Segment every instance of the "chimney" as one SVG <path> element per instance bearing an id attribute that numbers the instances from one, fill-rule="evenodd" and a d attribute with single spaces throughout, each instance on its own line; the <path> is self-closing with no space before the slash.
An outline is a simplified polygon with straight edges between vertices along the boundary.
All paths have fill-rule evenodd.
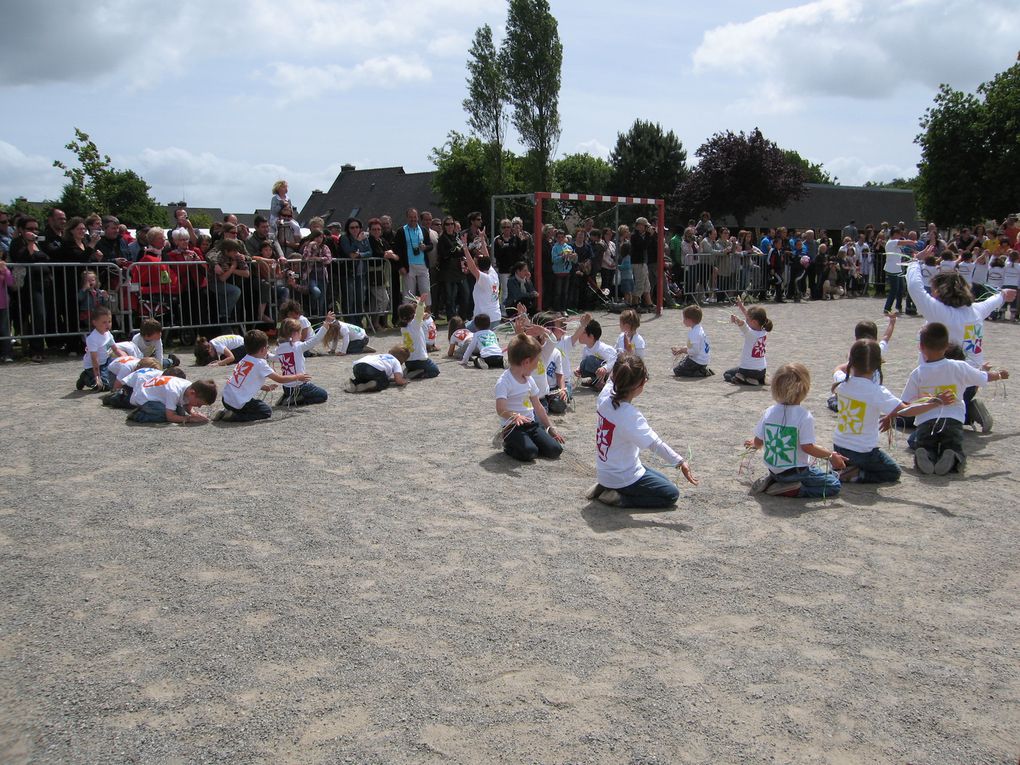
<path id="1" fill-rule="evenodd" d="M 341 172 L 352 172 L 356 170 L 355 166 L 349 163 L 344 163 L 341 167 Z"/>

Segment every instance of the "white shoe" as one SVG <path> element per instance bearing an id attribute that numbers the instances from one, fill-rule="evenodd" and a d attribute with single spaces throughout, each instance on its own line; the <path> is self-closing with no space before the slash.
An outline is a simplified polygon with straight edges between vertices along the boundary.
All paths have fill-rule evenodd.
<path id="1" fill-rule="evenodd" d="M 752 484 L 750 490 L 752 494 L 759 494 L 765 492 L 768 488 L 775 480 L 773 475 L 770 470 L 763 476 L 755 480 Z"/>

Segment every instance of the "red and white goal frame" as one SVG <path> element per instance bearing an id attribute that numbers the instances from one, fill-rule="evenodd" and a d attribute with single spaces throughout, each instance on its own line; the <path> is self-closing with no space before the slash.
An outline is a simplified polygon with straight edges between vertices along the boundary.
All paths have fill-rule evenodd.
<path id="1" fill-rule="evenodd" d="M 631 205 L 655 206 L 657 211 L 657 269 L 656 310 L 657 315 L 661 315 L 662 311 L 664 290 L 664 260 L 665 242 L 664 235 L 665 213 L 665 200 L 661 199 L 621 196 L 590 194 L 547 192 L 534 192 L 534 227 L 535 271 L 534 276 L 536 289 L 538 293 L 538 305 L 541 310 L 543 293 L 542 274 L 543 241 L 542 237 L 543 221 L 543 204 L 545 200 L 556 201 L 573 201 Z"/>

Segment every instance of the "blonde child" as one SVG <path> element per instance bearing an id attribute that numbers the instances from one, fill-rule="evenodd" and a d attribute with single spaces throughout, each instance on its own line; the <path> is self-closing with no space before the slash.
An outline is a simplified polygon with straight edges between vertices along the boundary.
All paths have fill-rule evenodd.
<path id="1" fill-rule="evenodd" d="M 464 367 L 473 362 L 476 368 L 480 368 L 480 361 L 484 361 L 488 368 L 504 368 L 503 350 L 500 346 L 498 336 L 490 328 L 490 317 L 486 314 L 479 314 L 474 317 L 473 323 L 475 330 L 473 335 L 464 351 L 461 363 Z"/>
<path id="2" fill-rule="evenodd" d="M 98 306 L 109 306 L 109 297 L 106 291 L 98 287 L 97 275 L 94 271 L 88 270 L 82 273 L 77 298 L 79 319 L 84 327 L 91 323 L 92 311 Z"/>
<path id="3" fill-rule="evenodd" d="M 471 340 L 473 333 L 466 329 L 464 320 L 459 316 L 455 315 L 449 319 L 448 334 L 448 342 L 447 357 L 461 360 L 468 345 Z"/>
<path id="4" fill-rule="evenodd" d="M 628 354 L 620 357 L 614 367 L 611 380 L 612 390 L 610 395 L 600 395 L 597 411 L 596 448 L 596 466 L 597 482 L 585 496 L 611 506 L 649 508 L 669 507 L 677 501 L 680 493 L 674 482 L 661 473 L 642 464 L 639 457 L 641 449 L 649 449 L 683 473 L 686 480 L 693 485 L 699 484 L 686 461 L 658 436 L 632 402 L 643 392 L 648 378 L 647 368 L 640 357 Z"/>
<path id="5" fill-rule="evenodd" d="M 355 393 L 362 393 L 374 391 L 381 391 L 387 388 L 391 382 L 399 386 L 407 385 L 407 381 L 403 374 L 403 366 L 408 360 L 410 353 L 406 348 L 398 345 L 390 349 L 388 353 L 382 354 L 372 354 L 363 357 L 352 366 L 352 377 L 347 388 L 348 392 Z"/>
<path id="6" fill-rule="evenodd" d="M 833 384 L 833 391 L 837 399 L 837 422 L 833 437 L 834 449 L 846 458 L 848 466 L 840 475 L 841 482 L 879 483 L 897 481 L 902 471 L 895 461 L 879 448 L 880 430 L 886 430 L 894 416 L 915 416 L 938 406 L 938 402 L 922 402 L 907 406 L 881 384 L 882 352 L 879 343 L 872 339 L 858 339 L 851 347 L 843 381 Z M 947 395 L 940 403 L 949 403 L 952 395 Z"/>
<path id="7" fill-rule="evenodd" d="M 672 352 L 675 357 L 683 357 L 674 365 L 673 374 L 678 377 L 705 377 L 714 375 L 714 371 L 709 368 L 710 358 L 710 345 L 702 324 L 703 312 L 700 306 L 694 304 L 684 308 L 682 312 L 684 326 L 688 328 L 686 345 L 673 347 Z"/>
<path id="8" fill-rule="evenodd" d="M 641 321 L 638 312 L 632 309 L 626 309 L 621 313 L 619 322 L 621 331 L 618 337 L 615 348 L 618 355 L 626 352 L 634 354 L 643 359 L 646 348 L 645 340 L 638 332 Z"/>
<path id="9" fill-rule="evenodd" d="M 109 373 L 112 383 L 112 393 L 108 394 L 102 398 L 102 405 L 112 407 L 126 409 L 134 408 L 129 401 L 133 391 L 131 387 L 124 384 L 124 380 L 134 372 L 147 369 L 147 376 L 159 376 L 161 372 L 158 362 L 152 357 L 140 358 L 132 356 L 122 356 L 112 361 L 109 366 Z"/>
<path id="10" fill-rule="evenodd" d="M 83 357 L 83 369 L 75 385 L 78 391 L 88 388 L 95 390 L 104 390 L 110 387 L 107 370 L 110 359 L 126 354 L 116 344 L 110 330 L 112 325 L 112 314 L 109 308 L 97 305 L 92 312 L 92 331 L 87 337 L 85 343 L 86 351 Z"/>
<path id="11" fill-rule="evenodd" d="M 548 458 L 557 458 L 562 452 L 564 440 L 552 426 L 538 396 L 538 389 L 532 375 L 538 364 L 541 353 L 541 345 L 537 339 L 524 334 L 518 334 L 510 342 L 508 348 L 508 359 L 510 366 L 500 377 L 495 386 L 496 410 L 502 424 L 504 450 L 509 456 L 521 461 L 532 461 L 539 455 Z"/>
<path id="12" fill-rule="evenodd" d="M 245 338 L 235 334 L 227 334 L 208 339 L 204 337 L 197 337 L 194 350 L 196 366 L 226 366 L 236 364 L 236 354 L 244 348 Z"/>
<path id="13" fill-rule="evenodd" d="M 273 410 L 263 401 L 255 397 L 260 390 L 270 392 L 277 386 L 264 383 L 268 379 L 275 383 L 306 382 L 312 378 L 306 373 L 283 375 L 274 372 L 266 359 L 269 353 L 269 343 L 268 336 L 260 330 L 251 330 L 245 334 L 245 355 L 237 364 L 223 390 L 222 399 L 225 408 L 218 413 L 217 418 L 225 421 L 246 422 L 270 418 Z"/>
<path id="14" fill-rule="evenodd" d="M 732 314 L 730 318 L 731 322 L 739 326 L 744 336 L 744 342 L 739 367 L 724 371 L 724 379 L 734 384 L 753 385 L 764 385 L 766 381 L 767 360 L 766 347 L 768 333 L 772 331 L 774 325 L 767 316 L 765 309 L 758 305 L 746 310 L 742 301 L 738 298 L 735 304 L 744 316 L 743 320 Z"/>
<path id="15" fill-rule="evenodd" d="M 324 344 L 329 344 L 329 354 L 342 356 L 348 354 L 365 353 L 375 353 L 375 349 L 368 345 L 368 336 L 363 327 L 336 320 L 328 328 L 324 337 Z"/>
<path id="16" fill-rule="evenodd" d="M 777 402 L 766 410 L 755 427 L 754 438 L 745 441 L 745 447 L 756 450 L 764 447 L 764 460 L 769 473 L 753 483 L 752 492 L 781 496 L 808 498 L 819 497 L 832 497 L 839 494 L 841 486 L 837 473 L 823 471 L 809 463 L 809 457 L 815 457 L 826 461 L 839 471 L 846 467 L 846 459 L 838 452 L 827 450 L 815 444 L 814 419 L 810 412 L 801 405 L 810 391 L 810 375 L 804 364 L 795 363 L 782 366 L 773 377 L 771 385 L 772 398 Z"/>
<path id="17" fill-rule="evenodd" d="M 288 318 L 281 323 L 280 341 L 275 354 L 280 364 L 281 375 L 298 375 L 305 372 L 305 353 L 321 341 L 336 322 L 335 313 L 329 312 L 317 333 L 307 340 L 301 341 L 301 325 L 296 319 Z M 284 392 L 279 404 L 297 406 L 324 403 L 328 398 L 328 392 L 311 382 L 294 381 L 284 384 Z"/>

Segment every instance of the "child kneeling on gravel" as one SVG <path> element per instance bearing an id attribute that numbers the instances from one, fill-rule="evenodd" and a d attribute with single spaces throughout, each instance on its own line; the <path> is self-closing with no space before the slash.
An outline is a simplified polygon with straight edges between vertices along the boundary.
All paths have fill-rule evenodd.
<path id="1" fill-rule="evenodd" d="M 208 422 L 208 418 L 199 412 L 192 411 L 194 407 L 214 403 L 218 394 L 214 380 L 202 380 L 191 382 L 172 375 L 151 376 L 144 370 L 139 370 L 125 378 L 125 385 L 133 389 L 131 403 L 138 408 L 126 417 L 130 421 L 145 423 L 168 422 L 185 424 L 190 422 L 197 423 Z"/>
<path id="2" fill-rule="evenodd" d="M 508 360 L 510 368 L 503 372 L 495 386 L 496 412 L 501 420 L 504 450 L 509 456 L 522 461 L 532 461 L 539 455 L 549 458 L 558 457 L 562 452 L 564 440 L 554 429 L 540 400 L 538 387 L 532 376 L 539 362 L 542 346 L 538 340 L 525 334 L 518 334 L 510 342 L 508 348 Z"/>
<path id="3" fill-rule="evenodd" d="M 277 383 L 306 382 L 312 378 L 308 373 L 300 373 L 285 375 L 275 373 L 267 361 L 269 346 L 268 335 L 260 330 L 251 330 L 245 334 L 245 346 L 246 355 L 237 364 L 223 390 L 222 399 L 225 408 L 216 414 L 218 420 L 237 422 L 246 422 L 271 418 L 272 410 L 268 404 L 254 396 L 260 391 L 273 391 L 276 385 L 264 384 L 267 379 Z"/>
<path id="4" fill-rule="evenodd" d="M 801 405 L 810 391 L 810 373 L 802 363 L 786 364 L 776 372 L 771 383 L 772 396 L 777 403 L 767 409 L 756 426 L 753 439 L 745 441 L 745 447 L 756 450 L 764 447 L 764 460 L 769 472 L 753 484 L 751 492 L 790 497 L 813 498 L 837 497 L 842 487 L 836 473 L 822 470 L 809 463 L 809 457 L 815 457 L 828 462 L 839 471 L 847 466 L 845 458 L 836 451 L 825 449 L 815 444 L 814 419 L 810 412 Z"/>
<path id="5" fill-rule="evenodd" d="M 361 393 L 385 390 L 391 382 L 400 386 L 406 385 L 407 381 L 403 374 L 403 366 L 408 360 L 410 353 L 405 347 L 397 345 L 391 348 L 389 352 L 384 354 L 372 354 L 363 357 L 352 366 L 352 377 L 346 389 L 352 393 Z"/>

